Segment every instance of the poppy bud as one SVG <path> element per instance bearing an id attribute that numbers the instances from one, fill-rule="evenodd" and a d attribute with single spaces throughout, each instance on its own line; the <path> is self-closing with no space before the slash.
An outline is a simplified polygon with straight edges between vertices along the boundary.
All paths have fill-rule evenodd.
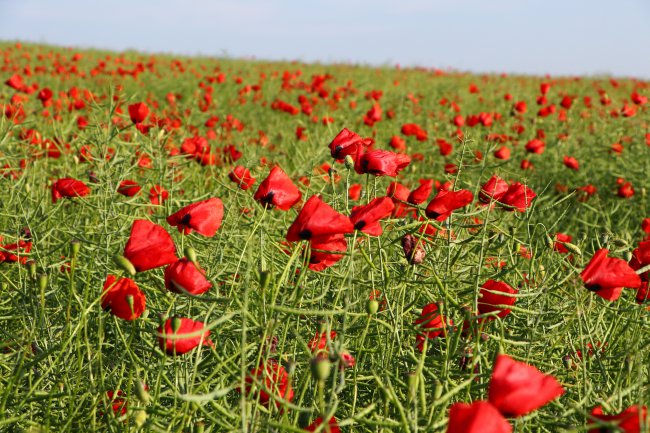
<path id="1" fill-rule="evenodd" d="M 344 159 L 344 162 L 346 169 L 350 170 L 354 169 L 354 160 L 351 155 L 346 155 Z"/>
<path id="2" fill-rule="evenodd" d="M 404 253 L 406 258 L 409 263 L 414 265 L 421 264 L 424 260 L 426 256 L 426 253 L 422 245 L 422 241 L 416 238 L 410 234 L 406 234 L 402 239 L 402 245 Z"/>
<path id="3" fill-rule="evenodd" d="M 32 260 L 31 260 L 26 263 L 28 268 L 28 272 L 31 278 L 34 279 L 36 278 L 36 262 Z"/>
<path id="4" fill-rule="evenodd" d="M 368 314 L 369 315 L 373 315 L 377 313 L 379 308 L 379 304 L 377 300 L 375 299 L 369 299 L 367 302 L 366 306 L 366 310 Z"/>
<path id="5" fill-rule="evenodd" d="M 147 412 L 141 409 L 136 411 L 135 410 L 135 414 L 134 418 L 135 422 L 138 427 L 142 427 L 145 423 L 147 419 Z"/>
<path id="6" fill-rule="evenodd" d="M 580 256 L 583 254 L 582 253 L 579 247 L 574 244 L 568 242 L 564 242 L 561 244 L 565 246 L 564 247 L 572 253 Z"/>
<path id="7" fill-rule="evenodd" d="M 625 261 L 630 262 L 632 260 L 633 256 L 632 252 L 628 251 L 626 251 L 623 255 L 623 257 Z"/>
<path id="8" fill-rule="evenodd" d="M 203 433 L 205 430 L 205 423 L 203 422 L 197 422 L 195 425 L 196 429 L 194 430 L 198 433 Z"/>
<path id="9" fill-rule="evenodd" d="M 296 368 L 296 362 L 292 360 L 288 360 L 283 364 L 288 375 L 292 377 L 295 372 Z"/>
<path id="10" fill-rule="evenodd" d="M 126 272 L 131 275 L 133 276 L 136 274 L 136 270 L 134 266 L 127 258 L 122 255 L 118 254 L 114 256 L 114 260 L 116 264 Z"/>
<path id="11" fill-rule="evenodd" d="M 442 395 L 443 390 L 443 386 L 441 382 L 437 380 L 435 380 L 434 385 L 434 400 L 439 400 Z"/>
<path id="12" fill-rule="evenodd" d="M 191 247 L 187 245 L 184 249 L 184 254 L 187 259 L 191 262 L 196 265 L 197 263 L 197 259 L 195 250 Z"/>
<path id="13" fill-rule="evenodd" d="M 609 240 L 609 234 L 607 233 L 603 233 L 600 238 L 600 241 L 601 245 L 605 246 L 608 244 Z"/>
<path id="14" fill-rule="evenodd" d="M 573 363 L 572 359 L 570 355 L 565 355 L 562 360 L 564 365 L 566 369 L 570 369 L 573 367 Z"/>
<path id="15" fill-rule="evenodd" d="M 415 400 L 415 399 L 417 395 L 417 373 L 415 372 L 411 372 L 407 374 L 408 394 L 409 400 Z"/>
<path id="16" fill-rule="evenodd" d="M 320 382 L 324 382 L 330 375 L 331 365 L 330 361 L 326 358 L 321 357 L 317 357 L 312 359 L 311 366 L 312 375 L 316 380 Z"/>
<path id="17" fill-rule="evenodd" d="M 260 274 L 260 286 L 262 290 L 266 290 L 269 286 L 271 282 L 272 278 L 272 274 L 268 271 L 261 271 Z"/>
<path id="18" fill-rule="evenodd" d="M 142 381 L 138 380 L 136 382 L 136 395 L 139 400 L 145 405 L 149 403 L 151 398 L 150 394 L 147 392 L 145 384 Z"/>
<path id="19" fill-rule="evenodd" d="M 180 318 L 176 317 L 174 317 L 171 322 L 171 328 L 173 333 L 177 333 L 182 323 Z"/>
<path id="20" fill-rule="evenodd" d="M 42 272 L 39 276 L 38 282 L 39 290 L 43 293 L 47 286 L 48 280 L 47 274 L 43 273 Z"/>
<path id="21" fill-rule="evenodd" d="M 80 241 L 75 239 L 74 239 L 70 242 L 71 246 L 71 255 L 73 259 L 77 257 L 80 250 Z"/>

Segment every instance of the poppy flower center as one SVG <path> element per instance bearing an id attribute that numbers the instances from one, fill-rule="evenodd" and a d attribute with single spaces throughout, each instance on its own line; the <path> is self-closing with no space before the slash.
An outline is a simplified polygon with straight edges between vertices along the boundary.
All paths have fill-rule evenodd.
<path id="1" fill-rule="evenodd" d="M 304 240 L 308 240 L 312 237 L 312 233 L 311 231 L 307 229 L 300 230 L 299 237 Z"/>
<path id="2" fill-rule="evenodd" d="M 272 206 L 273 204 L 272 202 L 275 194 L 273 191 L 269 191 L 266 195 L 263 196 L 261 200 L 264 204 L 268 206 Z"/>
<path id="3" fill-rule="evenodd" d="M 191 219 L 191 215 L 189 214 L 185 214 L 181 219 L 180 223 L 184 225 L 188 225 L 189 224 Z"/>
<path id="4" fill-rule="evenodd" d="M 366 222 L 362 220 L 361 220 L 357 222 L 354 227 L 357 230 L 361 230 L 366 226 Z"/>
<path id="5" fill-rule="evenodd" d="M 442 214 L 435 211 L 427 211 L 426 214 L 430 219 L 436 219 L 440 216 L 442 215 Z"/>
<path id="6" fill-rule="evenodd" d="M 596 292 L 602 289 L 602 288 L 600 285 L 596 284 L 590 284 L 585 286 L 587 290 L 594 292 Z"/>

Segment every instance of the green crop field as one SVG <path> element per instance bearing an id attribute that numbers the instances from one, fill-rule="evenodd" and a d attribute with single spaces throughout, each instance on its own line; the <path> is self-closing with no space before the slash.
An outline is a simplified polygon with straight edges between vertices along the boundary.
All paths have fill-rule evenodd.
<path id="1" fill-rule="evenodd" d="M 650 265 L 650 103 L 650 82 L 629 79 L 476 75 L 444 70 L 271 62 L 95 51 L 1 42 L 0 77 L 0 431 L 16 432 L 301 432 L 650 432 L 646 408 L 650 398 L 650 302 L 646 302 Z"/>

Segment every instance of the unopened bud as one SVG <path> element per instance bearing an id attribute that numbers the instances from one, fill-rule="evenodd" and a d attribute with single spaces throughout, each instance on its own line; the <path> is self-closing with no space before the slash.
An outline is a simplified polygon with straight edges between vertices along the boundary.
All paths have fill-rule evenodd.
<path id="1" fill-rule="evenodd" d="M 369 315 L 373 315 L 377 313 L 379 308 L 379 302 L 375 299 L 369 299 L 367 302 L 366 306 L 366 310 L 368 314 Z"/>
<path id="2" fill-rule="evenodd" d="M 426 256 L 426 252 L 423 247 L 421 240 L 416 238 L 410 234 L 408 234 L 403 237 L 401 242 L 405 256 L 408 262 L 415 265 L 420 264 L 423 262 Z"/>
<path id="3" fill-rule="evenodd" d="M 30 260 L 26 263 L 27 265 L 29 274 L 32 279 L 36 278 L 36 263 L 34 260 Z"/>
<path id="4" fill-rule="evenodd" d="M 146 386 L 142 381 L 138 380 L 136 382 L 136 395 L 139 400 L 145 405 L 149 403 L 151 399 L 151 397 L 146 388 Z"/>
<path id="5" fill-rule="evenodd" d="M 348 170 L 352 170 L 354 167 L 354 160 L 351 155 L 346 155 L 344 159 L 344 162 L 345 166 Z"/>
<path id="6" fill-rule="evenodd" d="M 75 239 L 70 242 L 71 248 L 71 254 L 72 258 L 77 258 L 78 254 L 80 250 L 80 241 L 79 241 Z"/>
<path id="7" fill-rule="evenodd" d="M 173 333 L 177 333 L 180 328 L 181 324 L 181 319 L 177 317 L 174 317 L 171 322 L 171 328 Z"/>
<path id="8" fill-rule="evenodd" d="M 127 258 L 119 254 L 114 256 L 114 260 L 116 264 L 120 267 L 126 272 L 131 275 L 134 276 L 137 272 L 134 266 Z"/>
<path id="9" fill-rule="evenodd" d="M 43 273 L 42 272 L 39 276 L 38 281 L 39 290 L 42 292 L 46 289 L 48 281 L 48 279 L 47 274 Z"/>
<path id="10" fill-rule="evenodd" d="M 138 427 L 142 427 L 145 423 L 147 419 L 147 414 L 145 410 L 140 409 L 135 412 L 134 417 L 135 422 Z"/>
<path id="11" fill-rule="evenodd" d="M 633 256 L 632 252 L 628 251 L 626 251 L 625 253 L 624 251 L 623 258 L 624 258 L 626 262 L 630 262 L 632 260 Z"/>
<path id="12" fill-rule="evenodd" d="M 272 279 L 272 275 L 270 271 L 261 271 L 260 274 L 260 286 L 262 290 L 266 290 L 270 285 Z"/>
<path id="13" fill-rule="evenodd" d="M 184 249 L 184 254 L 187 259 L 194 264 L 197 265 L 197 259 L 195 250 L 190 246 L 186 246 Z"/>
<path id="14" fill-rule="evenodd" d="M 311 369 L 313 377 L 318 381 L 325 381 L 329 377 L 331 369 L 331 365 L 330 361 L 326 358 L 322 357 L 317 357 L 312 360 L 311 365 Z"/>
<path id="15" fill-rule="evenodd" d="M 547 234 L 545 236 L 545 240 L 546 246 L 550 249 L 554 249 L 555 243 L 553 239 Z"/>

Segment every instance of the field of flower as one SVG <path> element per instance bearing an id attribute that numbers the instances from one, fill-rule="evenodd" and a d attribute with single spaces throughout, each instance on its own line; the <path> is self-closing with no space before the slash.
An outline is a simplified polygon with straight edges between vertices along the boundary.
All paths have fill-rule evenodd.
<path id="1" fill-rule="evenodd" d="M 650 103 L 650 82 L 627 79 L 474 75 L 440 70 L 266 62 L 79 50 L 4 42 L 0 46 L 0 431 L 302 432 L 649 432 L 646 406 L 650 400 L 650 300 L 646 302 L 650 265 Z"/>

